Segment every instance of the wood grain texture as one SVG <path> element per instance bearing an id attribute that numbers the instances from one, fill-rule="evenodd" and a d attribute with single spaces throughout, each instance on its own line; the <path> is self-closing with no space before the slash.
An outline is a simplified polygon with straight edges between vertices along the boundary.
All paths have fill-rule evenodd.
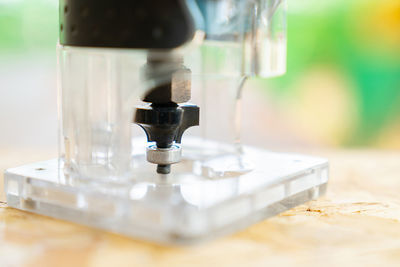
<path id="1" fill-rule="evenodd" d="M 74 224 L 9 208 L 5 203 L 0 204 L 0 266 L 139 266 L 305 266 L 400 266 L 400 152 L 360 151 L 331 151 L 317 153 L 329 157 L 331 164 L 331 178 L 326 197 L 291 210 L 273 218 L 262 222 L 234 235 L 196 246 L 186 247 L 165 247 L 136 240 Z M 13 155 L 0 163 L 2 169 L 20 164 L 23 158 Z M 48 155 L 44 154 L 30 157 L 35 160 L 46 159 Z M 3 160 L 5 154 L 0 150 Z"/>

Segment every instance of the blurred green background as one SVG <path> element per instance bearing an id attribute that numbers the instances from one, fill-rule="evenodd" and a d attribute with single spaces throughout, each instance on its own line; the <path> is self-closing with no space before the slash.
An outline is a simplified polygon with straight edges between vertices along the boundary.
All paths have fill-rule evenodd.
<path id="1" fill-rule="evenodd" d="M 262 96 L 270 116 L 266 118 L 265 128 L 270 132 L 277 132 L 269 136 L 272 141 L 301 140 L 298 142 L 319 146 L 339 146 L 389 148 L 400 148 L 400 0 L 288 0 L 288 73 L 284 76 L 268 80 L 255 79 L 250 83 Z M 53 129 L 57 119 L 55 77 L 56 58 L 55 47 L 58 36 L 58 0 L 0 0 L 0 121 L 3 128 L 0 135 L 0 146 L 33 144 L 53 146 L 57 141 L 57 132 Z M 31 128 L 29 136 L 24 135 L 27 126 Z"/>
<path id="2" fill-rule="evenodd" d="M 290 117 L 295 118 L 296 129 L 303 132 L 303 135 L 319 144 L 339 146 L 368 146 L 394 148 L 400 148 L 400 0 L 343 0 L 327 1 L 309 0 L 303 1 L 289 0 L 288 19 L 288 75 L 267 82 L 273 87 L 272 92 L 276 99 L 282 103 L 283 110 L 287 110 Z M 260 85 L 266 84 L 261 80 Z"/>

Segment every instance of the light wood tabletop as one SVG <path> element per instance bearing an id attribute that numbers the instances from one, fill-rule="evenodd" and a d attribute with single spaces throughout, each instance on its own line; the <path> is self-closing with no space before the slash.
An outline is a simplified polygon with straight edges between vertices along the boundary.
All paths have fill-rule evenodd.
<path id="1" fill-rule="evenodd" d="M 18 266 L 209 266 L 400 266 L 400 152 L 388 151 L 353 151 L 339 150 L 318 153 L 330 159 L 331 167 L 331 177 L 326 196 L 259 223 L 234 235 L 198 245 L 186 247 L 166 247 L 132 239 L 79 225 L 21 211 L 7 207 L 3 194 L 0 204 L 0 267 Z M 12 154 L 0 150 L 0 170 L 29 162 L 46 159 L 52 153 L 31 154 L 27 151 Z"/>

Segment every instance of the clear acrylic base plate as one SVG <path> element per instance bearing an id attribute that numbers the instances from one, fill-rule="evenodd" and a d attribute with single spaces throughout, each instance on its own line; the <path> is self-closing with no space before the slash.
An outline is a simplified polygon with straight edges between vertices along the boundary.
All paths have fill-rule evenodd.
<path id="1" fill-rule="evenodd" d="M 326 191 L 328 176 L 328 162 L 324 159 L 294 154 L 275 153 L 245 146 L 246 157 L 255 165 L 252 170 L 238 175 L 234 173 L 220 178 L 212 178 L 200 175 L 188 174 L 181 177 L 171 177 L 154 174 L 154 179 L 128 181 L 124 184 L 111 182 L 84 182 L 70 179 L 64 175 L 56 159 L 27 165 L 7 170 L 5 174 L 5 188 L 8 205 L 15 208 L 74 222 L 136 238 L 167 244 L 186 244 L 205 240 L 233 233 L 255 223 L 318 197 Z"/>

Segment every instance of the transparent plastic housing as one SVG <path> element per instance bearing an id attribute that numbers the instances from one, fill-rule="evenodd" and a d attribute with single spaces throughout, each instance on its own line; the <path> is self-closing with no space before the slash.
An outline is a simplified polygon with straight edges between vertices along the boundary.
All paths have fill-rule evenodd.
<path id="1" fill-rule="evenodd" d="M 272 77 L 284 74 L 286 71 L 286 0 L 256 0 L 250 9 L 252 14 L 249 17 L 251 21 L 250 24 L 252 29 L 251 32 L 246 35 L 246 41 L 247 71 L 248 75 L 256 75 L 262 77 Z"/>
<path id="2" fill-rule="evenodd" d="M 181 58 L 184 66 L 191 70 L 191 102 L 200 107 L 200 125 L 189 129 L 184 134 L 182 144 L 184 158 L 196 161 L 206 166 L 220 165 L 219 157 L 223 157 L 227 167 L 226 172 L 230 173 L 234 170 L 239 172 L 248 171 L 249 167 L 237 165 L 237 157 L 241 157 L 240 133 L 241 91 L 246 78 L 253 75 L 269 77 L 281 74 L 285 71 L 285 1 L 262 0 L 258 1 L 191 1 L 189 5 L 193 15 L 197 29 L 192 42 L 172 51 L 152 51 L 152 57 L 162 60 L 172 57 Z M 135 138 L 144 138 L 144 132 L 133 122 L 135 107 L 141 104 L 140 99 L 151 88 L 164 83 L 170 66 L 166 64 L 150 77 L 143 75 L 143 69 L 146 63 L 149 51 L 130 49 L 106 49 L 59 46 L 60 94 L 60 111 L 62 124 L 60 130 L 60 158 L 64 160 L 65 168 L 68 175 L 82 179 L 118 180 L 131 179 L 137 174 L 137 168 L 144 168 L 137 151 L 143 151 L 143 146 L 147 146 L 146 142 L 134 142 Z M 199 140 L 195 146 L 188 147 L 185 140 L 195 137 Z M 223 145 L 209 145 L 209 140 L 217 141 Z M 179 170 L 179 163 L 172 168 Z M 211 168 L 210 173 L 217 172 Z"/>

